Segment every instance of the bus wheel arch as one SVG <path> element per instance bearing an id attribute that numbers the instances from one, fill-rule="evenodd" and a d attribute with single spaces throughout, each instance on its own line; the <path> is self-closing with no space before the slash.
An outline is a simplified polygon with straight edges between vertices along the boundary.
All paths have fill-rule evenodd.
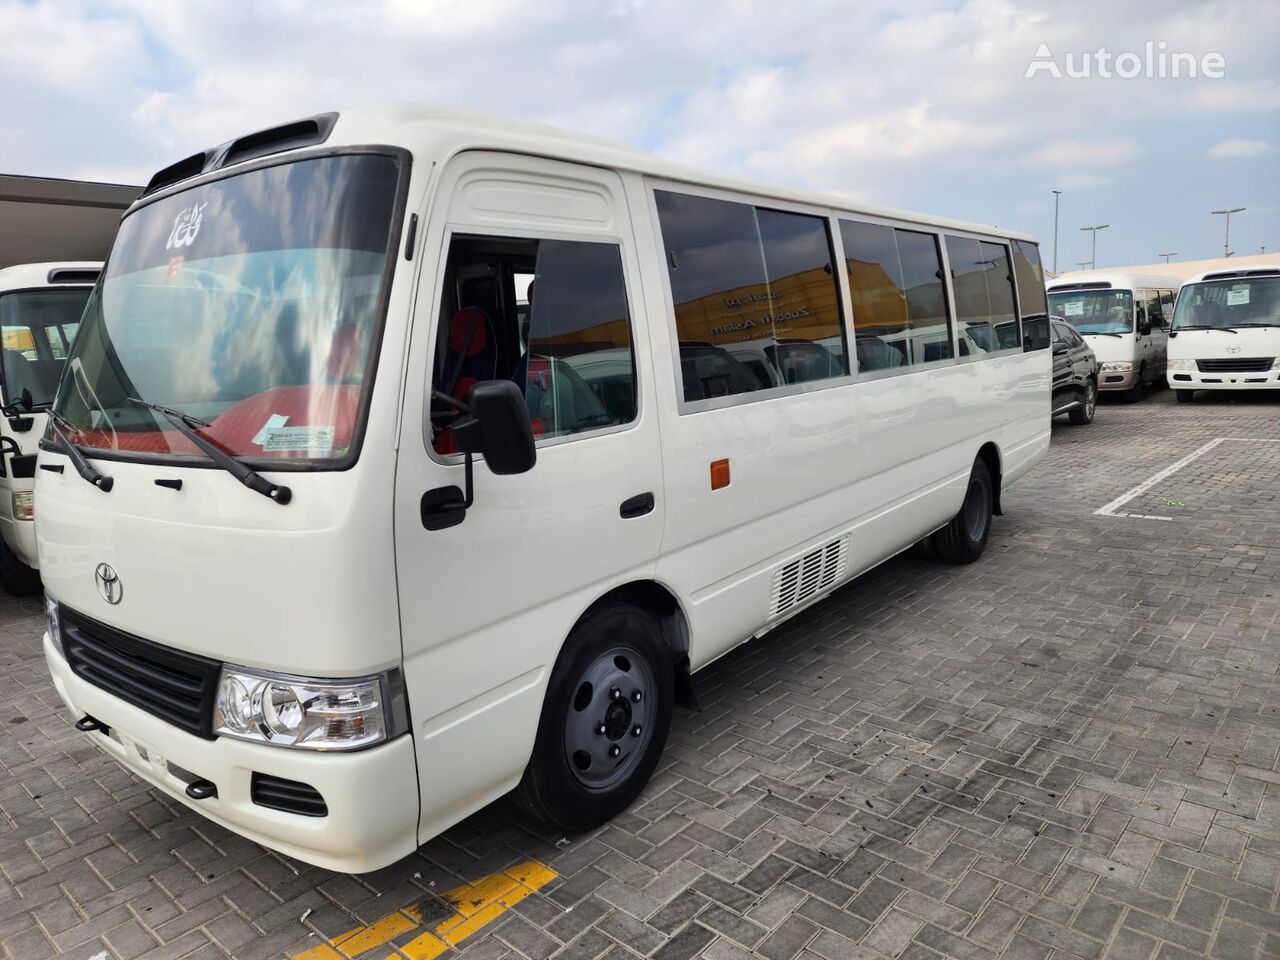
<path id="1" fill-rule="evenodd" d="M 651 579 L 630 582 L 615 587 L 595 600 L 579 618 L 578 624 L 603 607 L 613 603 L 627 603 L 648 611 L 658 619 L 663 629 L 663 643 L 669 651 L 674 672 L 676 701 L 679 705 L 691 709 L 698 709 L 690 672 L 690 633 L 688 619 L 679 600 L 669 588 Z"/>

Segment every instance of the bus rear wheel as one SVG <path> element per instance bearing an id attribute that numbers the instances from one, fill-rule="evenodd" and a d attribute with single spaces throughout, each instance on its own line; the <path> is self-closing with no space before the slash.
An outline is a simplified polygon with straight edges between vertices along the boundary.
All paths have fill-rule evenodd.
<path id="1" fill-rule="evenodd" d="M 532 755 L 517 791 L 517 798 L 536 816 L 569 832 L 581 832 L 602 824 L 627 808 L 647 783 L 659 761 L 670 726 L 674 697 L 674 668 L 663 638 L 663 626 L 650 612 L 630 604 L 611 603 L 591 613 L 574 628 L 559 655 L 547 689 Z"/>
<path id="2" fill-rule="evenodd" d="M 983 458 L 978 458 L 974 463 L 964 501 L 957 515 L 944 527 L 932 534 L 934 546 L 940 558 L 955 563 L 970 563 L 978 559 L 983 552 L 990 534 L 994 500 L 994 488 L 989 468 Z"/>

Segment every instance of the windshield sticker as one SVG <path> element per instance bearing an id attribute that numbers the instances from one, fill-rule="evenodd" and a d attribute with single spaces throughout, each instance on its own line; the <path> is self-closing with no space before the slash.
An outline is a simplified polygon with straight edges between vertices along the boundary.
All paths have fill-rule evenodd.
<path id="1" fill-rule="evenodd" d="M 1232 288 L 1227 291 L 1227 296 L 1226 301 L 1228 306 L 1246 305 L 1250 303 L 1250 288 L 1246 285 L 1241 285 Z"/>
<path id="2" fill-rule="evenodd" d="M 166 249 L 173 249 L 192 245 L 200 229 L 203 219 L 203 211 L 208 202 L 201 202 L 180 210 L 174 220 L 174 224 L 166 244 Z"/>
<path id="3" fill-rule="evenodd" d="M 184 262 L 184 256 L 174 256 L 169 262 L 166 274 L 166 279 L 171 279 L 178 274 Z"/>
<path id="4" fill-rule="evenodd" d="M 268 431 L 284 426 L 288 420 L 288 416 L 277 414 L 272 414 L 263 425 L 257 434 L 252 438 L 251 443 L 261 446 L 265 443 Z"/>
<path id="5" fill-rule="evenodd" d="M 1070 317 L 1083 315 L 1084 309 L 1084 301 L 1075 301 L 1064 303 L 1064 316 Z"/>
<path id="6" fill-rule="evenodd" d="M 264 452 L 304 451 L 321 454 L 329 454 L 332 450 L 334 441 L 335 427 L 331 426 L 310 426 L 276 427 L 267 429 L 261 446 Z"/>

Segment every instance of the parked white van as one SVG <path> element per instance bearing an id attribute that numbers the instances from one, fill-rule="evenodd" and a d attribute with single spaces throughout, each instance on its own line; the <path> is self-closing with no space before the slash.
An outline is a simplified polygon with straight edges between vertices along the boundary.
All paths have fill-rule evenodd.
<path id="1" fill-rule="evenodd" d="M 1180 290 L 1170 332 L 1168 381 L 1180 402 L 1192 401 L 1195 390 L 1237 390 L 1280 389 L 1280 263 L 1236 270 L 1215 270 L 1190 277 Z"/>
<path id="2" fill-rule="evenodd" d="M 1139 399 L 1148 388 L 1163 383 L 1166 366 L 1167 344 L 1167 323 L 1171 314 L 1178 283 L 1166 276 L 1100 271 L 1066 273 L 1048 284 L 1049 311 L 1074 326 L 1094 352 L 1100 365 L 1099 391 L 1120 391 L 1130 399 Z"/>
<path id="3" fill-rule="evenodd" d="M 102 264 L 95 262 L 51 262 L 11 266 L 0 270 L 0 330 L 3 338 L 0 376 L 0 584 L 12 594 L 32 593 L 40 587 L 34 522 L 35 508 L 33 489 L 38 443 L 45 430 L 47 414 L 86 303 Z"/>
<path id="4" fill-rule="evenodd" d="M 980 556 L 1005 489 L 1047 450 L 1051 362 L 1038 246 L 1026 236 L 692 172 L 627 148 L 530 124 L 398 106 L 323 115 L 243 137 L 160 170 L 125 217 L 66 371 L 40 452 L 38 533 L 48 621 L 44 649 L 55 686 L 83 731 L 136 775 L 227 828 L 304 861 L 351 872 L 379 869 L 509 790 L 564 831 L 587 829 L 626 808 L 656 769 L 676 701 L 691 699 L 690 675 L 926 536 L 952 562 Z M 786 384 L 745 376 L 730 350 L 741 341 L 872 337 L 924 327 L 940 333 L 931 355 L 872 371 L 850 367 L 846 348 L 836 368 L 797 365 Z M 1006 312 L 1020 323 L 1012 346 L 960 356 L 957 324 L 1003 324 Z M 535 276 L 522 337 L 521 293 Z"/>

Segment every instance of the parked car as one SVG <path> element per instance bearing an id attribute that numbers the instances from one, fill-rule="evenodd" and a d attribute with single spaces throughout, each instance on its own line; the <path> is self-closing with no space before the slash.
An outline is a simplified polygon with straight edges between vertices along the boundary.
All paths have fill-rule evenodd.
<path id="1" fill-rule="evenodd" d="M 1051 318 L 1053 370 L 1052 403 L 1052 416 L 1067 414 L 1074 425 L 1086 425 L 1093 421 L 1096 409 L 1098 392 L 1098 363 L 1094 352 L 1077 331 L 1063 319 L 1055 316 Z"/>

